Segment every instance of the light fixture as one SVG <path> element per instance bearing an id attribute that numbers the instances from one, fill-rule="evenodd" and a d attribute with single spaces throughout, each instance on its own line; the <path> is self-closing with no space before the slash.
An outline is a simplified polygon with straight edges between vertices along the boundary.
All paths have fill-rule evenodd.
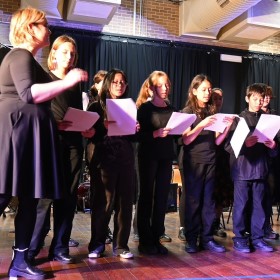
<path id="1" fill-rule="evenodd" d="M 187 1 L 185 0 L 168 0 L 171 2 L 175 4 L 179 4 L 183 2 L 183 1 Z"/>

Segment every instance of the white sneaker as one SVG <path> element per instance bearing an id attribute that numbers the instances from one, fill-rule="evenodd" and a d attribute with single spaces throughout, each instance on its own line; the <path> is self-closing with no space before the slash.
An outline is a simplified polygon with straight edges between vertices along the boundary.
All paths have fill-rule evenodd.
<path id="1" fill-rule="evenodd" d="M 126 259 L 130 259 L 134 257 L 134 255 L 129 251 L 125 251 L 119 255 L 121 256 L 119 257 Z"/>
<path id="2" fill-rule="evenodd" d="M 99 251 L 96 250 L 94 251 L 89 252 L 88 257 L 89 258 L 100 258 L 101 254 Z"/>

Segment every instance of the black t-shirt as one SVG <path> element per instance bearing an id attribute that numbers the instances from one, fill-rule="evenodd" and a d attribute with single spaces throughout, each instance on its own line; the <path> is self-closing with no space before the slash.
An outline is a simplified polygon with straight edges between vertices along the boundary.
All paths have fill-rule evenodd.
<path id="1" fill-rule="evenodd" d="M 191 143 L 188 145 L 184 145 L 184 160 L 186 160 L 198 163 L 215 163 L 216 157 L 215 132 L 208 130 L 202 130 L 195 140 Z M 183 113 L 194 114 L 193 110 L 189 107 L 185 107 L 182 111 Z M 201 122 L 202 120 L 198 115 L 197 118 L 191 127 L 192 129 L 197 126 L 197 124 Z M 205 112 L 206 116 L 210 116 L 211 114 L 209 112 Z"/>

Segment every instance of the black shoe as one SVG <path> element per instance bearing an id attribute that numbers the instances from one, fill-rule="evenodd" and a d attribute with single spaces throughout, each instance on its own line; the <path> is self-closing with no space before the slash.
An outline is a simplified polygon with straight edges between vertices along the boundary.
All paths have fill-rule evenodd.
<path id="1" fill-rule="evenodd" d="M 183 228 L 182 228 L 179 230 L 178 237 L 181 241 L 186 241 L 185 233 L 185 229 Z"/>
<path id="2" fill-rule="evenodd" d="M 54 260 L 58 261 L 62 263 L 69 264 L 75 263 L 75 258 L 74 258 L 68 254 L 66 253 L 59 253 L 57 254 L 49 255 L 49 260 Z"/>
<path id="3" fill-rule="evenodd" d="M 199 250 L 197 244 L 193 242 L 188 242 L 190 243 L 186 243 L 185 250 L 186 252 L 191 253 L 197 253 Z"/>
<path id="4" fill-rule="evenodd" d="M 28 248 L 21 250 L 17 248 L 13 248 L 14 252 L 13 260 L 12 261 L 9 268 L 8 275 L 12 278 L 23 277 L 27 279 L 36 279 L 40 280 L 45 278 L 46 275 L 45 272 L 31 265 L 28 259 Z"/>
<path id="5" fill-rule="evenodd" d="M 158 250 L 156 246 L 152 245 L 145 245 L 139 244 L 138 249 L 139 252 L 147 255 L 154 255 L 158 253 Z"/>
<path id="6" fill-rule="evenodd" d="M 264 237 L 265 239 L 269 239 L 278 240 L 279 238 L 279 233 L 275 232 L 272 228 L 271 224 L 270 224 L 265 228 L 265 232 Z"/>
<path id="7" fill-rule="evenodd" d="M 156 245 L 156 249 L 157 247 L 158 254 L 164 255 L 168 254 L 168 249 L 160 243 L 159 243 L 157 244 Z"/>
<path id="8" fill-rule="evenodd" d="M 70 238 L 68 245 L 70 247 L 78 247 L 79 246 L 79 242 L 75 240 Z"/>
<path id="9" fill-rule="evenodd" d="M 250 253 L 251 251 L 250 246 L 248 240 L 249 239 L 235 239 L 234 242 L 233 248 L 237 251 L 244 253 Z"/>
<path id="10" fill-rule="evenodd" d="M 254 242 L 252 244 L 254 249 L 259 250 L 265 252 L 273 252 L 274 250 L 274 248 L 268 244 L 263 240 L 258 240 L 260 241 Z"/>
<path id="11" fill-rule="evenodd" d="M 21 268 L 13 266 L 11 266 L 8 272 L 9 277 L 13 278 L 22 277 L 26 278 L 27 279 L 32 279 L 41 280 L 45 278 L 46 274 L 41 270 L 35 267 L 29 266 L 24 267 L 26 268 Z"/>
<path id="12" fill-rule="evenodd" d="M 159 241 L 162 242 L 171 242 L 172 241 L 171 237 L 170 237 L 166 234 L 165 233 L 159 237 Z"/>
<path id="13" fill-rule="evenodd" d="M 203 243 L 203 247 L 205 250 L 209 250 L 209 251 L 221 253 L 226 251 L 225 247 L 224 246 L 219 244 L 214 240 L 210 240 L 210 241 Z"/>

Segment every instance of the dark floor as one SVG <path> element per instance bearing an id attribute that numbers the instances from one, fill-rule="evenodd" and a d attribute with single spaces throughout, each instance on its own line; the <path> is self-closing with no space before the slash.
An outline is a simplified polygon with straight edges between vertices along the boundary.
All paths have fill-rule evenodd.
<path id="1" fill-rule="evenodd" d="M 228 236 L 226 239 L 218 238 L 216 239 L 228 248 L 226 253 L 212 253 L 207 251 L 203 251 L 196 254 L 189 254 L 184 251 L 184 243 L 177 238 L 179 223 L 178 216 L 178 212 L 175 212 L 166 214 L 166 233 L 173 238 L 172 243 L 165 243 L 170 253 L 166 256 L 146 256 L 139 254 L 137 249 L 138 243 L 132 240 L 133 235 L 132 233 L 129 243 L 130 249 L 135 255 L 134 259 L 129 260 L 125 260 L 112 256 L 112 252 L 111 245 L 107 245 L 105 257 L 94 260 L 87 258 L 87 246 L 90 234 L 90 214 L 81 212 L 78 212 L 75 217 L 72 237 L 80 242 L 80 246 L 76 248 L 71 248 L 71 254 L 77 257 L 79 261 L 77 264 L 63 265 L 56 261 L 49 262 L 46 258 L 52 234 L 51 231 L 46 240 L 45 245 L 38 258 L 39 267 L 49 273 L 49 279 L 71 279 L 75 280 L 84 279 L 110 279 L 114 280 L 141 279 L 201 279 L 280 279 L 280 241 L 275 241 L 271 242 L 275 248 L 275 252 L 271 253 L 256 252 L 248 254 L 236 253 L 232 248 L 231 218 L 228 225 L 226 224 Z M 14 236 L 13 231 L 13 224 L 14 214 L 9 213 L 5 218 L 0 216 L 0 279 L 7 279 L 7 271 L 11 260 L 13 240 Z M 273 228 L 279 232 L 280 228 L 277 219 L 276 209 L 273 218 L 274 223 Z M 228 212 L 224 212 L 225 221 L 227 220 Z"/>

